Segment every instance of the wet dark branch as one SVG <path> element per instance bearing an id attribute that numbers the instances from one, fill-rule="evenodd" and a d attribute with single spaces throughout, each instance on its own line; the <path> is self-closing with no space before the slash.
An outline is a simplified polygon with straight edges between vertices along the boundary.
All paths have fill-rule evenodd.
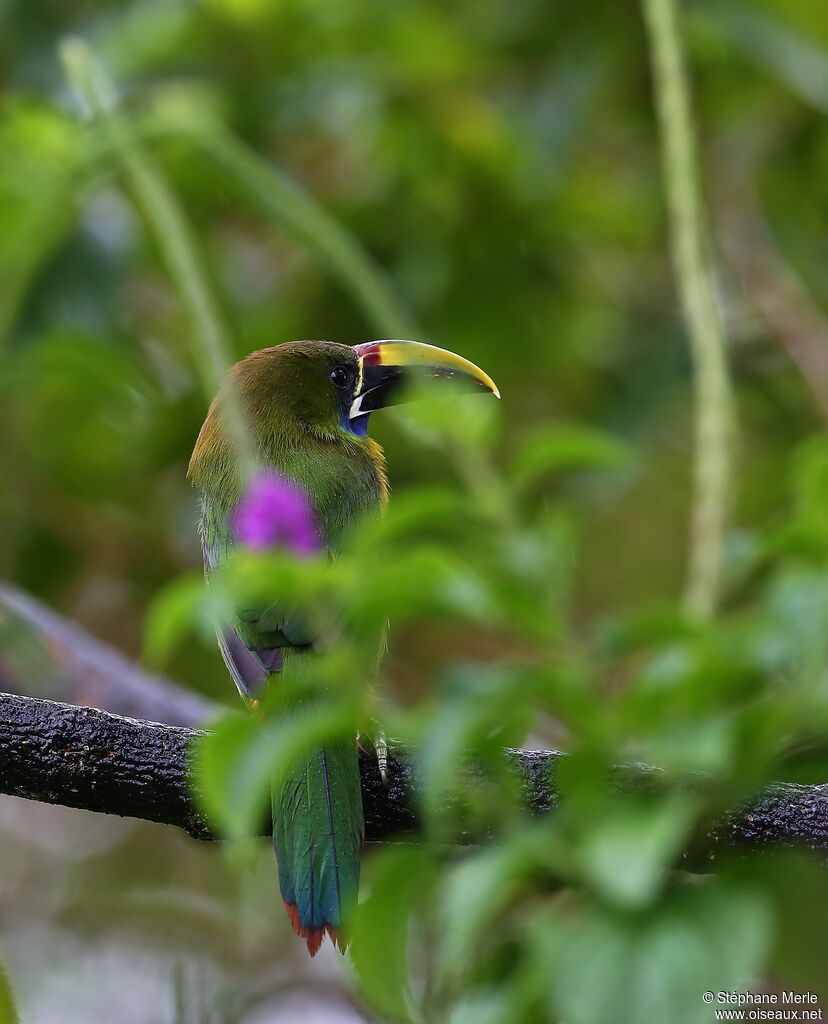
<path id="1" fill-rule="evenodd" d="M 201 731 L 118 716 L 105 711 L 0 692 L 0 793 L 45 802 L 178 826 L 197 838 L 214 839 L 209 826 L 197 809 L 196 784 L 189 767 L 189 748 Z M 387 789 L 381 784 L 374 757 L 365 757 L 362 763 L 367 835 L 370 841 L 417 827 L 410 803 L 412 777 L 408 763 L 393 753 L 389 757 L 390 784 Z"/>
<path id="2" fill-rule="evenodd" d="M 57 804 L 174 825 L 201 839 L 213 838 L 210 828 L 198 811 L 194 797 L 195 782 L 189 770 L 188 748 L 200 733 L 190 729 L 120 717 L 101 710 L 0 693 L 0 793 Z M 800 845 L 828 852 L 828 785 L 812 786 L 785 784 L 771 787 L 750 805 L 732 813 L 720 822 L 711 838 L 714 845 Z M 392 748 L 389 755 L 389 786 L 382 786 L 373 756 L 363 757 L 361 766 L 367 837 L 372 842 L 417 831 L 415 807 L 419 783 L 413 763 L 400 748 Z M 508 752 L 522 778 L 526 803 L 536 813 L 550 809 L 556 802 L 554 771 L 559 752 L 514 750 Z M 621 786 L 628 787 L 632 775 L 627 771 Z M 641 769 L 644 786 L 650 784 Z"/>

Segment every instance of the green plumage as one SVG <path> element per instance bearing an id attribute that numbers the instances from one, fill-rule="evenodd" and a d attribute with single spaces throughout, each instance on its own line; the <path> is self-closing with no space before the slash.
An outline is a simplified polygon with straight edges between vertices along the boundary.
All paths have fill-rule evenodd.
<path id="1" fill-rule="evenodd" d="M 259 463 L 298 484 L 309 495 L 325 546 L 335 556 L 349 530 L 363 515 L 380 512 L 388 491 L 381 449 L 374 441 L 349 429 L 346 407 L 357 385 L 360 368 L 354 349 L 330 343 L 298 342 L 255 353 L 233 368 L 228 384 L 235 388 L 247 417 Z M 274 785 L 272 796 L 274 835 L 281 891 L 294 927 L 314 954 L 327 930 L 340 944 L 358 893 L 361 843 L 364 827 L 355 736 L 344 736 L 295 761 Z M 203 426 L 190 465 L 190 476 L 202 494 L 200 529 L 207 574 L 221 567 L 236 543 L 228 518 L 241 497 L 241 480 L 226 418 L 226 392 L 217 395 Z M 223 656 L 240 690 L 248 696 L 264 679 L 278 681 L 274 674 L 283 657 L 308 657 L 307 648 L 315 639 L 304 622 L 281 604 L 277 592 L 267 607 L 240 610 L 219 636 Z M 344 367 L 354 380 L 344 396 L 331 383 L 331 373 Z M 301 704 L 285 711 L 290 715 L 303 715 Z"/>
<path id="2" fill-rule="evenodd" d="M 281 893 L 296 930 L 306 938 L 312 954 L 327 930 L 341 946 L 347 939 L 343 929 L 351 918 L 358 896 L 360 856 L 364 831 L 358 763 L 353 739 L 347 737 L 340 741 L 327 742 L 323 748 L 296 761 L 281 780 L 275 780 L 273 792 L 273 836 L 278 862 Z"/>
<path id="3" fill-rule="evenodd" d="M 222 566 L 236 543 L 229 519 L 242 497 L 242 476 L 227 415 L 234 406 L 240 407 L 256 462 L 299 487 L 286 487 L 305 514 L 309 498 L 318 531 L 330 556 L 336 556 L 354 525 L 364 516 L 380 512 L 388 497 L 382 449 L 367 436 L 368 415 L 401 398 L 406 380 L 446 379 L 500 396 L 495 383 L 481 369 L 455 353 L 417 342 L 386 340 L 351 347 L 325 342 L 296 342 L 256 352 L 236 365 L 210 408 L 191 459 L 190 476 L 202 495 L 200 527 L 207 576 Z M 327 737 L 323 747 L 297 757 L 272 785 L 274 836 L 282 895 L 295 928 L 315 954 L 326 932 L 343 948 L 347 925 L 358 894 L 363 815 L 355 734 Z M 304 665 L 318 639 L 310 626 L 275 594 L 260 608 L 239 608 L 219 632 L 218 641 L 225 663 L 244 697 L 252 698 L 263 684 L 272 682 L 285 659 L 298 659 L 296 669 Z M 311 697 L 289 698 L 284 694 L 283 714 L 299 728 Z M 309 544 L 315 551 L 318 539 L 311 531 Z M 229 387 L 239 401 L 228 402 Z"/>

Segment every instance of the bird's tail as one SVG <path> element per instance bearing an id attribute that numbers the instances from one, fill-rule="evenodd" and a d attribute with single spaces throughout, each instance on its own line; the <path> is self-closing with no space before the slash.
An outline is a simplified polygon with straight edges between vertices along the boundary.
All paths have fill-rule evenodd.
<path id="1" fill-rule="evenodd" d="M 330 741 L 317 751 L 301 755 L 273 786 L 273 838 L 278 864 L 281 893 L 295 931 L 305 940 L 311 957 L 317 952 L 326 932 L 343 953 L 347 945 L 347 929 L 357 901 L 364 823 L 356 741 L 345 738 Z"/>

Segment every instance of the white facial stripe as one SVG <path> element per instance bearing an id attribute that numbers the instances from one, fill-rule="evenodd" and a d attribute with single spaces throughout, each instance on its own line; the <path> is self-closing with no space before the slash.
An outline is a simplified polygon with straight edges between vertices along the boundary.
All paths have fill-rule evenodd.
<path id="1" fill-rule="evenodd" d="M 349 418 L 353 419 L 363 414 L 362 411 L 362 405 L 363 395 L 359 395 L 353 402 L 350 407 L 349 414 Z"/>

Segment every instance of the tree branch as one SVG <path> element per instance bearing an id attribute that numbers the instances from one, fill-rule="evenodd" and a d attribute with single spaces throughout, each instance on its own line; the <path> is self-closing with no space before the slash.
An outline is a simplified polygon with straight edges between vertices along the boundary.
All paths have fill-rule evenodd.
<path id="1" fill-rule="evenodd" d="M 188 750 L 199 732 L 187 728 L 163 725 L 117 716 L 101 710 L 0 693 L 0 793 L 177 826 L 200 840 L 215 838 L 194 800 L 195 781 L 190 772 Z M 777 784 L 763 793 L 751 804 L 726 815 L 711 834 L 709 854 L 722 846 L 797 845 L 828 853 L 828 785 Z M 416 832 L 418 827 L 415 805 L 419 782 L 414 764 L 400 747 L 389 751 L 389 786 L 383 787 L 373 756 L 360 759 L 367 840 L 379 841 Z M 526 804 L 534 813 L 549 810 L 557 801 L 553 766 L 562 755 L 555 751 L 507 750 L 521 778 Z M 624 769 L 621 785 L 651 785 L 658 772 Z"/>
<path id="2" fill-rule="evenodd" d="M 119 652 L 59 615 L 28 594 L 7 583 L 0 584 L 0 689 L 22 694 L 30 694 L 108 709 L 114 713 L 178 725 L 191 726 L 201 724 L 215 712 L 215 705 L 201 696 L 136 666 Z"/>

